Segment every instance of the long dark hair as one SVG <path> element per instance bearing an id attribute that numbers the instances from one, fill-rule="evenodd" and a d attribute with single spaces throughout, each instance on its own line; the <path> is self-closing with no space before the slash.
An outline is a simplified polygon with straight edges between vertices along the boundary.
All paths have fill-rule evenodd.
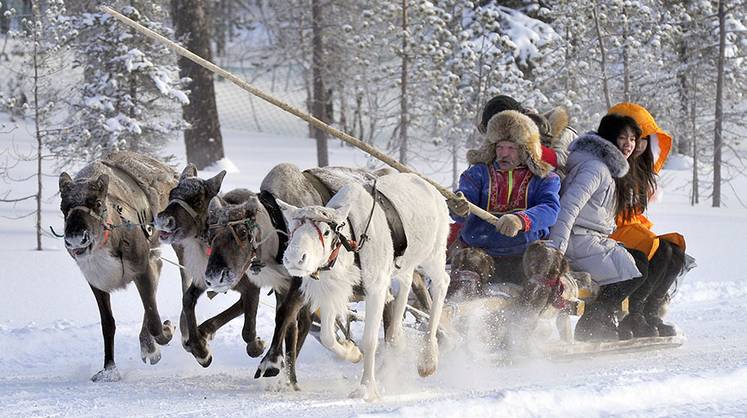
<path id="1" fill-rule="evenodd" d="M 615 179 L 616 191 L 615 189 L 616 212 L 616 216 L 622 216 L 624 220 L 629 220 L 634 215 L 645 209 L 647 202 L 647 194 L 642 204 L 644 205 L 642 210 L 640 210 L 641 206 L 641 187 L 639 187 L 639 182 L 638 169 L 633 169 L 632 155 L 627 160 L 631 164 L 631 168 L 625 176 Z M 601 137 L 610 142 L 618 149 L 617 138 L 625 129 L 630 128 L 636 136 L 636 141 L 640 140 L 640 136 L 642 131 L 636 121 L 632 117 L 612 113 L 603 117 L 597 130 L 597 134 Z"/>
<path id="2" fill-rule="evenodd" d="M 631 155 L 628 159 L 630 168 L 627 174 L 620 180 L 625 183 L 617 187 L 623 187 L 623 189 L 618 189 L 618 194 L 624 197 L 623 202 L 618 198 L 618 207 L 616 213 L 618 216 L 622 215 L 623 219 L 627 221 L 636 215 L 642 213 L 646 210 L 649 199 L 656 190 L 656 175 L 653 168 L 654 160 L 650 136 L 638 140 L 647 140 L 647 144 L 646 148 L 642 154 L 638 156 Z"/>

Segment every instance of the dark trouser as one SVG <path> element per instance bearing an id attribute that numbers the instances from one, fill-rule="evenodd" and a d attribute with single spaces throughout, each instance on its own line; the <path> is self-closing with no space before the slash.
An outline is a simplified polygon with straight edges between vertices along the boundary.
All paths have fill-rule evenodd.
<path id="1" fill-rule="evenodd" d="M 595 301 L 588 307 L 591 308 L 598 304 L 604 306 L 609 312 L 613 311 L 619 307 L 625 298 L 636 292 L 639 288 L 645 284 L 648 278 L 648 271 L 649 263 L 645 254 L 640 251 L 626 248 L 628 252 L 632 255 L 635 260 L 636 265 L 639 271 L 642 272 L 642 276 L 628 280 L 607 285 L 601 286 L 599 295 Z"/>
<path id="2" fill-rule="evenodd" d="M 677 246 L 661 238 L 659 247 L 653 257 L 649 262 L 648 274 L 648 278 L 630 297 L 629 309 L 631 313 L 639 313 L 649 316 L 656 316 L 661 305 L 665 299 L 668 291 L 681 271 L 684 261 L 684 252 Z"/>
<path id="3" fill-rule="evenodd" d="M 600 340 L 617 340 L 618 332 L 614 319 L 614 312 L 619 309 L 623 300 L 631 295 L 646 282 L 648 273 L 648 261 L 646 255 L 639 251 L 626 248 L 633 257 L 638 269 L 643 275 L 629 280 L 601 286 L 598 297 L 584 309 L 584 313 L 576 325 L 576 339 L 581 341 Z"/>

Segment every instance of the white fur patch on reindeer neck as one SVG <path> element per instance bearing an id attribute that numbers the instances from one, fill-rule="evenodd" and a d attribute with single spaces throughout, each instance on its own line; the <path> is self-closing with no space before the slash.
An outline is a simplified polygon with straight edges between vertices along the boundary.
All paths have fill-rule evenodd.
<path id="1" fill-rule="evenodd" d="M 128 282 L 122 259 L 112 256 L 109 247 L 103 247 L 94 249 L 87 253 L 75 258 L 76 261 L 87 282 L 94 287 L 105 292 L 109 292 L 113 290 L 125 288 Z"/>

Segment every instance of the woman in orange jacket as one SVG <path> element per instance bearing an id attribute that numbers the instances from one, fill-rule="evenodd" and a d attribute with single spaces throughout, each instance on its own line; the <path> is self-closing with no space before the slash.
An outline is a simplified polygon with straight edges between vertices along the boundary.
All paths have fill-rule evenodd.
<path id="1" fill-rule="evenodd" d="M 672 137 L 659 128 L 651 114 L 642 106 L 632 103 L 620 103 L 609 109 L 608 114 L 613 113 L 633 117 L 643 131 L 635 151 L 629 158 L 630 172 L 619 181 L 617 200 L 618 208 L 616 222 L 617 228 L 610 237 L 621 242 L 627 247 L 637 249 L 649 257 L 649 272 L 647 281 L 629 297 L 629 313 L 620 323 L 618 330 L 621 340 L 635 337 L 676 336 L 675 326 L 663 323 L 661 317 L 668 299 L 668 291 L 682 270 L 685 259 L 685 244 L 684 237 L 676 232 L 660 236 L 651 231 L 653 224 L 644 214 L 649 202 L 656 190 L 656 176 L 663 167 L 672 147 Z"/>

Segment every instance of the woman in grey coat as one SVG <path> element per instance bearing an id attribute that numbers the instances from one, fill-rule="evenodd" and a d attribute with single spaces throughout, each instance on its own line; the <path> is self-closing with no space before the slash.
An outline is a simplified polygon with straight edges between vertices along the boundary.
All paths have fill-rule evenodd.
<path id="1" fill-rule="evenodd" d="M 616 201 L 615 196 L 616 180 L 624 176 L 629 168 L 627 158 L 633 151 L 641 131 L 633 118 L 610 113 L 603 118 L 596 132 L 589 132 L 577 138 L 569 147 L 570 153 L 567 162 L 567 175 L 563 181 L 560 194 L 561 209 L 557 222 L 551 229 L 549 239 L 565 255 L 574 270 L 589 272 L 601 288 L 598 298 L 586 308 L 576 327 L 576 340 L 608 340 L 619 338 L 614 320 L 614 312 L 624 299 L 637 289 L 646 280 L 647 258 L 641 251 L 627 249 L 609 236 L 615 228 Z"/>

